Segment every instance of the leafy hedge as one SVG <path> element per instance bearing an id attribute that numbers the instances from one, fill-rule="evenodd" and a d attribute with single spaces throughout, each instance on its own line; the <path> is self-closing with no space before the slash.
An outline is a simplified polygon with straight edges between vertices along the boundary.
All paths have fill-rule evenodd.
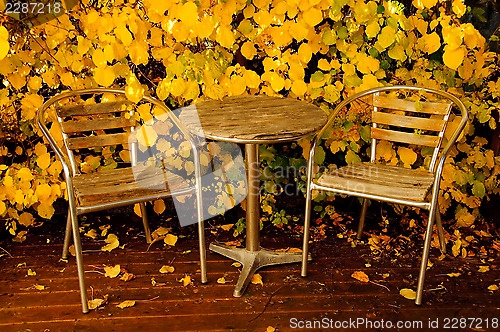
<path id="1" fill-rule="evenodd" d="M 470 110 L 471 118 L 465 133 L 452 153 L 444 169 L 440 207 L 442 212 L 453 209 L 457 226 L 469 227 L 480 217 L 479 206 L 500 192 L 498 177 L 500 158 L 494 155 L 483 132 L 497 127 L 500 89 L 497 54 L 487 51 L 485 38 L 471 24 L 460 21 L 468 9 L 462 1 L 415 0 L 409 9 L 394 1 L 328 0 L 230 0 L 170 1 L 82 0 L 66 14 L 44 24 L 33 26 L 3 16 L 0 31 L 0 73 L 3 82 L 0 91 L 1 157 L 0 213 L 9 232 L 19 241 L 39 217 L 49 219 L 54 213 L 54 202 L 65 195 L 65 185 L 60 179 L 61 167 L 42 140 L 35 122 L 36 111 L 48 97 L 60 91 L 101 86 L 120 86 L 126 89 L 128 98 L 133 101 L 146 93 L 156 96 L 174 108 L 209 98 L 219 99 L 229 95 L 250 94 L 282 95 L 314 103 L 328 113 L 341 99 L 358 91 L 382 85 L 405 84 L 444 89 L 460 97 Z M 354 112 L 347 115 L 332 132 L 337 139 L 324 141 L 319 159 L 333 157 L 345 163 L 358 162 L 366 153 L 366 117 Z M 283 158 L 283 153 L 272 147 L 262 147 L 264 165 L 303 164 L 299 145 L 288 147 L 296 153 L 296 158 Z M 272 212 L 274 184 L 286 181 L 275 176 L 266 179 L 264 185 L 269 191 L 261 203 L 275 225 L 286 221 L 283 212 Z M 388 161 L 399 163 L 402 155 L 388 146 Z M 103 166 L 105 161 L 101 160 L 90 165 L 96 170 Z"/>

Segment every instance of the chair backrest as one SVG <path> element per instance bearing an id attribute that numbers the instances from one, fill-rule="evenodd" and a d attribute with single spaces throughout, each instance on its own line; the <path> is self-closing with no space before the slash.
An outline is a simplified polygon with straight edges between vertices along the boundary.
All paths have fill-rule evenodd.
<path id="1" fill-rule="evenodd" d="M 382 140 L 419 146 L 425 146 L 433 148 L 432 158 L 429 166 L 429 170 L 434 170 L 443 140 L 448 121 L 449 121 L 453 103 L 448 100 L 439 101 L 411 100 L 377 93 L 371 96 L 373 104 L 371 136 L 372 141 L 371 154 L 371 162 L 376 162 L 377 141 Z"/>
<path id="2" fill-rule="evenodd" d="M 133 132 L 137 124 L 134 114 L 134 109 L 127 100 L 109 102 L 95 103 L 76 105 L 60 105 L 56 106 L 56 111 L 57 119 L 61 129 L 67 154 L 74 174 L 78 172 L 73 152 L 75 150 L 89 149 L 107 146 L 117 146 L 121 145 L 127 148 L 129 141 L 130 133 Z"/>

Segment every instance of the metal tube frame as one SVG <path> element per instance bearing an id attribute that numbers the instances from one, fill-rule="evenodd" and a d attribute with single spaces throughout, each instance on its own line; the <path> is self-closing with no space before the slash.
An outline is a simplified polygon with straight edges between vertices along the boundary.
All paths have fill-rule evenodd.
<path id="1" fill-rule="evenodd" d="M 333 111 L 330 115 L 327 123 L 314 137 L 310 146 L 309 157 L 307 171 L 307 186 L 304 229 L 302 266 L 301 273 L 303 277 L 307 276 L 307 267 L 309 234 L 311 210 L 311 190 L 318 190 L 332 191 L 341 194 L 353 195 L 367 199 L 374 199 L 393 203 L 416 206 L 429 210 L 429 217 L 426 229 L 417 288 L 417 293 L 415 301 L 415 305 L 421 305 L 425 275 L 428 260 L 433 228 L 435 219 L 438 226 L 438 232 L 440 237 L 441 251 L 443 251 L 445 243 L 442 234 L 441 217 L 436 215 L 439 214 L 438 205 L 438 197 L 442 172 L 448 152 L 455 143 L 463 130 L 468 120 L 468 111 L 464 104 L 455 96 L 447 92 L 439 90 L 421 87 L 407 86 L 389 86 L 371 89 L 356 94 L 342 101 Z M 395 91 L 398 90 L 421 91 L 438 95 L 452 101 L 458 107 L 462 118 L 458 126 L 455 130 L 451 138 L 443 149 L 436 167 L 434 162 L 431 165 L 434 176 L 434 180 L 430 202 L 417 202 L 409 200 L 388 198 L 380 195 L 374 195 L 358 193 L 354 193 L 347 191 L 334 189 L 319 185 L 314 182 L 315 174 L 313 174 L 313 169 L 315 150 L 320 140 L 326 131 L 332 124 L 337 115 L 341 112 L 343 108 L 355 100 L 373 94 L 389 91 Z"/>

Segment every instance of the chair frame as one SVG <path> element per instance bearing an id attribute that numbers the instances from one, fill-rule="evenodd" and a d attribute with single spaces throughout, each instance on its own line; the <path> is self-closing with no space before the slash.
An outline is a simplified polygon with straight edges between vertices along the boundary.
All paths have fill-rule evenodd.
<path id="1" fill-rule="evenodd" d="M 192 136 L 176 116 L 168 107 L 158 100 L 149 96 L 143 96 L 141 101 L 148 102 L 165 110 L 170 119 L 174 123 L 189 142 L 193 152 L 195 168 L 195 185 L 189 188 L 181 191 L 157 194 L 131 199 L 126 199 L 115 202 L 89 206 L 79 205 L 76 200 L 73 183 L 73 176 L 79 173 L 72 151 L 66 143 L 67 135 L 63 132 L 64 149 L 60 147 L 46 126 L 46 111 L 53 105 L 61 100 L 77 96 L 109 93 L 119 95 L 125 95 L 125 90 L 106 88 L 89 89 L 70 91 L 61 93 L 49 99 L 43 104 L 38 113 L 38 125 L 47 140 L 62 164 L 64 176 L 67 186 L 68 201 L 69 205 L 63 252 L 63 260 L 67 257 L 70 239 L 72 234 L 74 243 L 83 313 L 89 313 L 84 272 L 82 248 L 79 230 L 78 216 L 90 212 L 139 203 L 141 208 L 147 243 L 152 243 L 146 213 L 145 202 L 177 195 L 183 195 L 195 192 L 196 198 L 196 205 L 198 220 L 199 246 L 200 250 L 201 282 L 207 283 L 206 255 L 202 201 L 200 156 Z M 131 162 L 133 166 L 136 153 L 131 148 Z M 70 166 L 66 161 L 66 157 L 70 160 Z M 58 121 L 60 126 L 60 117 Z"/>
<path id="2" fill-rule="evenodd" d="M 312 195 L 312 190 L 328 191 L 360 197 L 364 199 L 360 220 L 357 237 L 361 237 L 369 199 L 414 206 L 429 210 L 429 217 L 426 229 L 415 301 L 415 305 L 421 305 L 424 282 L 432 236 L 434 222 L 436 222 L 440 243 L 441 251 L 445 253 L 445 243 L 441 219 L 438 206 L 438 198 L 443 167 L 448 153 L 465 127 L 468 119 L 468 112 L 466 107 L 458 98 L 447 92 L 429 88 L 402 85 L 400 86 L 390 86 L 371 89 L 358 93 L 342 101 L 331 113 L 327 123 L 313 138 L 310 146 L 307 170 L 307 185 L 304 230 L 303 247 L 303 254 L 301 276 L 307 277 L 307 261 L 309 241 Z M 438 162 L 436 162 L 443 138 L 440 136 L 439 144 L 436 148 L 429 170 L 434 174 L 434 178 L 429 201 L 422 202 L 405 199 L 397 199 L 366 193 L 356 193 L 349 191 L 336 189 L 320 185 L 313 181 L 315 177 L 314 166 L 314 159 L 316 147 L 327 129 L 331 126 L 338 114 L 353 101 L 366 96 L 397 90 L 418 91 L 429 93 L 443 97 L 447 99 L 457 106 L 460 111 L 462 119 L 444 148 L 443 148 Z M 376 139 L 372 138 L 372 145 L 371 162 L 375 162 Z M 444 133 L 448 119 L 446 119 L 445 128 L 441 131 Z"/>

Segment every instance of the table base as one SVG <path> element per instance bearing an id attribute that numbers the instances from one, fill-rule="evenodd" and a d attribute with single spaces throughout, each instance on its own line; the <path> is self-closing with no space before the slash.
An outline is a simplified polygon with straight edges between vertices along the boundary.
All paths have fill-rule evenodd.
<path id="1" fill-rule="evenodd" d="M 297 253 L 277 252 L 261 248 L 256 251 L 250 251 L 244 248 L 238 248 L 216 243 L 211 243 L 209 247 L 210 250 L 232 259 L 241 263 L 243 267 L 236 285 L 233 295 L 235 297 L 241 297 L 251 280 L 255 272 L 259 269 L 266 266 L 276 265 L 300 262 L 302 261 L 302 253 Z M 308 255 L 308 260 L 311 260 L 311 254 Z"/>

